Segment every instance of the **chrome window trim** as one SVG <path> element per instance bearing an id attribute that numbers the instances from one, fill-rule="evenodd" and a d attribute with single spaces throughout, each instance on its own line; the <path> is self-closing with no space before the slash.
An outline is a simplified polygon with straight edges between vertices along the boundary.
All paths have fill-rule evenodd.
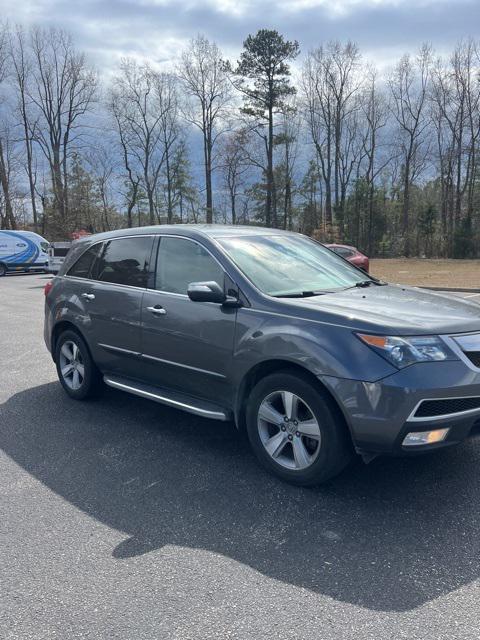
<path id="1" fill-rule="evenodd" d="M 480 413 L 480 407 L 472 409 L 439 415 L 423 417 L 415 417 L 415 414 L 421 404 L 426 401 L 451 400 L 461 400 L 473 398 L 478 398 L 480 401 L 480 396 L 451 396 L 453 397 L 431 398 L 423 398 L 417 403 L 407 419 L 407 422 L 429 422 L 446 419 L 459 416 Z"/>
<path id="2" fill-rule="evenodd" d="M 61 277 L 84 282 L 92 282 L 100 284 L 118 287 L 125 287 L 142 291 L 146 291 L 148 287 L 139 287 L 131 285 L 116 283 L 112 283 L 92 278 L 84 278 L 77 276 L 72 276 L 65 274 Z M 88 250 L 97 245 L 116 240 L 141 237 L 146 237 L 154 239 L 159 234 L 132 234 L 124 236 L 120 236 L 97 241 L 88 246 L 83 253 L 79 256 L 74 264 L 69 270 L 73 267 Z"/>
<path id="3" fill-rule="evenodd" d="M 185 298 L 189 299 L 187 294 L 181 294 L 173 292 L 169 292 L 156 289 L 148 288 L 147 288 L 146 292 L 151 293 L 159 294 L 180 298 Z"/>
<path id="4" fill-rule="evenodd" d="M 93 278 L 83 278 L 75 276 L 68 276 L 64 275 L 59 277 L 63 278 L 67 278 L 65 279 L 81 282 L 83 283 L 88 282 L 95 283 L 95 285 L 111 286 L 116 287 L 132 289 L 144 292 L 148 289 L 143 287 L 139 287 L 135 286 L 116 283 L 110 283 L 102 281 L 91 279 Z"/>
<path id="5" fill-rule="evenodd" d="M 86 251 L 98 244 L 120 239 L 142 237 L 161 238 L 177 238 L 193 242 L 201 246 L 215 260 L 222 270 L 224 275 L 226 275 L 238 286 L 235 278 L 226 270 L 224 265 L 220 261 L 204 244 L 196 239 L 181 235 L 175 234 L 157 233 L 159 234 L 132 234 L 123 236 L 116 236 L 113 238 L 107 238 L 93 243 L 88 246 L 83 253 L 79 256 L 74 264 L 83 256 Z M 103 281 L 92 278 L 84 278 L 77 276 L 72 276 L 65 274 L 61 278 L 66 278 L 83 282 L 91 282 L 111 285 L 119 287 L 126 287 L 134 289 L 184 298 L 188 298 L 188 294 L 182 294 L 174 292 L 160 290 L 149 287 L 138 287 L 130 285 L 115 283 L 107 283 Z M 218 247 L 222 254 L 230 262 L 232 261 L 217 242 Z M 157 261 L 161 243 L 158 243 L 157 252 L 155 258 Z M 235 265 L 230 265 L 235 269 Z M 156 277 L 156 268 L 154 274 Z"/>

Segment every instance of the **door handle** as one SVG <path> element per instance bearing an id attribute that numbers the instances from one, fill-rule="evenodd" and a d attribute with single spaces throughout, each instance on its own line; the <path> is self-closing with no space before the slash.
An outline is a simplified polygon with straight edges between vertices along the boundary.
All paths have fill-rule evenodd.
<path id="1" fill-rule="evenodd" d="M 150 306 L 146 309 L 157 315 L 166 315 L 166 310 L 162 307 L 159 305 L 155 305 L 157 306 Z"/>
<path id="2" fill-rule="evenodd" d="M 90 301 L 95 299 L 95 295 L 93 294 L 86 293 L 82 293 L 81 296 L 82 298 Z"/>

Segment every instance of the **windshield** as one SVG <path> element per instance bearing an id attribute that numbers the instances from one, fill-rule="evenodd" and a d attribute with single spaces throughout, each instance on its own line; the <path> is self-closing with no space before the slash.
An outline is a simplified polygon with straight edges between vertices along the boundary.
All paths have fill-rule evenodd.
<path id="1" fill-rule="evenodd" d="M 270 296 L 286 296 L 339 290 L 354 286 L 368 279 L 367 275 L 360 272 L 331 251 L 306 237 L 291 235 L 259 235 L 257 236 L 221 237 L 217 239 L 235 263 L 257 288 Z"/>

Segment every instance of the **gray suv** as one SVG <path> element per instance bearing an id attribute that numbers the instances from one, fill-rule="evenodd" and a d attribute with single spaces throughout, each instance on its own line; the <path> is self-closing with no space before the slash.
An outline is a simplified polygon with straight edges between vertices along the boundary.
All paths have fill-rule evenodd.
<path id="1" fill-rule="evenodd" d="M 74 244 L 58 276 L 46 286 L 45 340 L 55 362 L 61 384 L 69 396 L 80 401 L 93 395 L 106 385 L 208 418 L 234 421 L 239 430 L 245 430 L 258 460 L 269 470 L 284 479 L 303 486 L 325 481 L 341 471 L 355 452 L 368 460 L 380 454 L 420 453 L 460 442 L 480 428 L 480 307 L 474 303 L 416 289 L 387 284 L 367 275 L 322 245 L 302 235 L 269 229 L 225 226 L 177 225 L 122 230 L 91 236 Z"/>

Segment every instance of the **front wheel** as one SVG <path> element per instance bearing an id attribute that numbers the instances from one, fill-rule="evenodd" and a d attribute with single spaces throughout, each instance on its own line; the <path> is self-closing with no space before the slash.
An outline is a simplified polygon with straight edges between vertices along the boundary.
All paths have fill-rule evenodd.
<path id="1" fill-rule="evenodd" d="M 352 454 L 352 449 L 347 428 L 328 394 L 310 383 L 306 377 L 288 372 L 281 372 L 269 376 L 261 380 L 252 391 L 247 409 L 247 427 L 249 439 L 256 456 L 266 469 L 285 480 L 298 485 L 311 485 L 323 483 L 338 474 L 348 463 Z"/>
<path id="2" fill-rule="evenodd" d="M 95 396 L 101 388 L 101 376 L 92 358 L 85 342 L 81 336 L 74 331 L 68 330 L 60 335 L 56 343 L 55 352 L 55 359 L 58 376 L 63 388 L 70 397 L 77 400 L 83 400 Z"/>
<path id="3" fill-rule="evenodd" d="M 6 266 L 2 263 L 0 263 L 0 277 L 6 276 L 7 270 Z"/>

